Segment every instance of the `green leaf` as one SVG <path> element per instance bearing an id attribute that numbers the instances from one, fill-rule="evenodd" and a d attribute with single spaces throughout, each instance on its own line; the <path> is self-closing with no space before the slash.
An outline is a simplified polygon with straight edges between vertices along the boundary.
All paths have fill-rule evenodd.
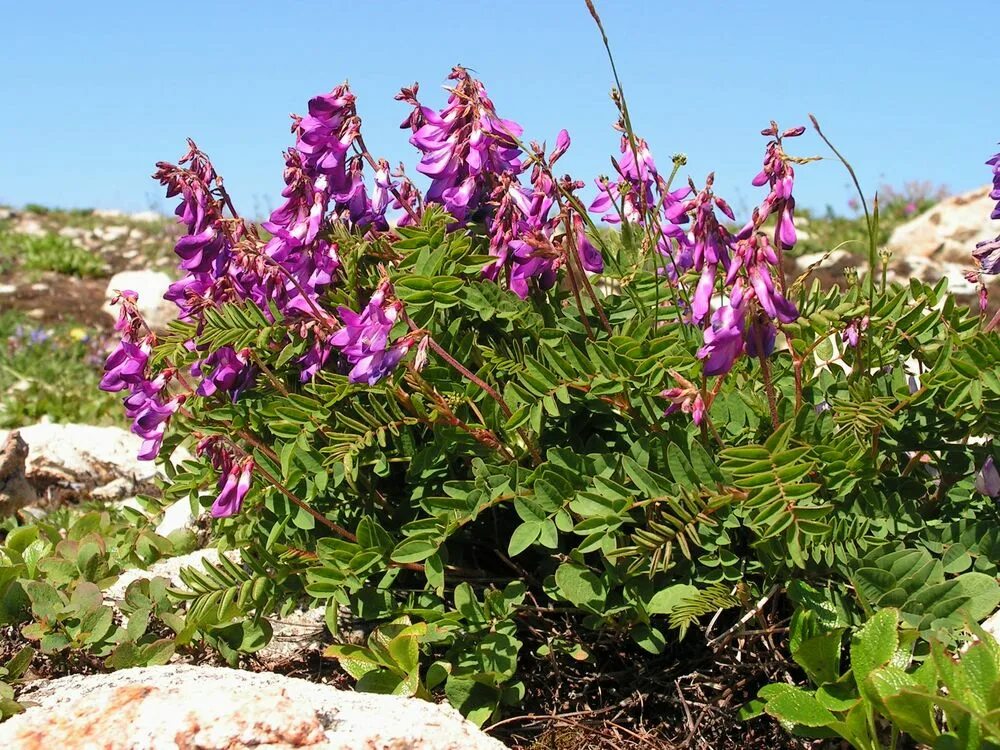
<path id="1" fill-rule="evenodd" d="M 861 627 L 852 639 L 850 650 L 851 664 L 855 680 L 860 686 L 875 669 L 888 664 L 893 657 L 899 645 L 898 633 L 899 613 L 896 609 L 888 608 L 879 611 Z"/>
<path id="2" fill-rule="evenodd" d="M 602 579 L 584 567 L 569 563 L 564 563 L 556 570 L 555 579 L 560 595 L 577 606 L 597 610 L 602 609 L 608 592 Z"/>
<path id="3" fill-rule="evenodd" d="M 697 587 L 687 584 L 676 584 L 658 591 L 654 594 L 646 605 L 646 610 L 651 614 L 669 615 L 675 606 L 686 598 L 696 595 L 698 591 Z"/>
<path id="4" fill-rule="evenodd" d="M 512 557 L 517 555 L 532 545 L 538 538 L 540 534 L 543 522 L 537 521 L 530 521 L 521 524 L 515 529 L 510 538 L 508 546 L 508 554 Z"/>
<path id="5" fill-rule="evenodd" d="M 27 669 L 34 657 L 36 652 L 31 646 L 24 646 L 12 657 L 8 660 L 4 667 L 7 671 L 6 680 L 14 680 L 20 678 Z"/>
<path id="6" fill-rule="evenodd" d="M 391 558 L 394 562 L 403 563 L 419 562 L 426 559 L 437 552 L 439 547 L 439 542 L 426 539 L 409 539 L 402 542 L 393 550 Z"/>
<path id="7" fill-rule="evenodd" d="M 482 726 L 493 714 L 499 705 L 501 694 L 497 689 L 471 678 L 450 675 L 447 680 L 445 688 L 445 694 L 449 702 L 469 720 L 478 726 Z"/>
<path id="8" fill-rule="evenodd" d="M 765 709 L 768 714 L 784 722 L 810 727 L 827 727 L 836 721 L 836 717 L 819 703 L 813 695 L 799 688 L 789 686 L 791 689 L 783 691 L 767 701 Z"/>

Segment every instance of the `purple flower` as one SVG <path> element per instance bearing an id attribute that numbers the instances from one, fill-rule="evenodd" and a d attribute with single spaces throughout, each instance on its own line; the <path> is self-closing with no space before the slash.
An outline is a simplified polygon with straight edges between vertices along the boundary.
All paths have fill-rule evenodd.
<path id="1" fill-rule="evenodd" d="M 843 332 L 843 338 L 846 343 L 853 348 L 857 348 L 859 341 L 859 333 L 857 323 L 856 321 L 852 321 Z"/>
<path id="2" fill-rule="evenodd" d="M 998 203 L 991 215 L 991 219 L 1000 219 L 1000 153 L 997 153 L 985 163 L 992 167 L 993 175 L 993 186 L 990 195 L 991 198 L 998 201 Z"/>
<path id="3" fill-rule="evenodd" d="M 500 175 L 516 175 L 522 170 L 520 149 L 516 141 L 523 129 L 516 123 L 499 117 L 482 83 L 468 74 L 464 68 L 456 66 L 448 77 L 455 82 L 445 108 L 438 113 L 421 105 L 416 98 L 417 86 L 403 89 L 396 98 L 413 106 L 415 110 L 402 125 L 413 130 L 410 142 L 423 154 L 417 170 L 431 178 L 431 185 L 426 195 L 426 201 L 440 204 L 461 223 L 482 207 L 494 190 Z"/>
<path id="4" fill-rule="evenodd" d="M 744 353 L 745 347 L 744 339 L 745 313 L 742 304 L 735 306 L 731 302 L 712 313 L 711 326 L 704 331 L 704 343 L 697 353 L 698 358 L 704 360 L 704 373 L 709 376 L 720 375 L 729 372 L 738 357 Z"/>
<path id="5" fill-rule="evenodd" d="M 859 343 L 861 332 L 867 330 L 869 323 L 869 319 L 867 315 L 863 317 L 864 318 L 852 320 L 845 329 L 842 335 L 845 343 L 853 348 L 857 348 Z"/>
<path id="6" fill-rule="evenodd" d="M 731 210 L 727 204 L 713 194 L 714 174 L 709 174 L 704 188 L 690 200 L 684 203 L 678 202 L 668 210 L 668 218 L 678 223 L 690 213 L 694 216 L 691 232 L 694 241 L 690 244 L 690 264 L 700 275 L 692 304 L 692 321 L 700 325 L 709 316 L 718 267 L 727 270 L 732 275 L 730 263 L 730 247 L 733 241 L 732 235 L 719 221 L 715 213 L 717 207 L 729 216 Z"/>
<path id="7" fill-rule="evenodd" d="M 133 420 L 131 431 L 143 440 L 138 456 L 139 460 L 154 460 L 159 453 L 166 428 L 170 419 L 180 406 L 184 399 L 183 395 L 163 399 L 166 382 L 165 377 L 161 375 L 156 379 L 148 382 L 133 390 L 130 396 L 125 399 L 126 414 Z"/>
<path id="8" fill-rule="evenodd" d="M 198 395 L 208 397 L 219 391 L 230 394 L 231 400 L 235 403 L 243 392 L 252 386 L 257 374 L 255 368 L 248 364 L 250 352 L 248 348 L 237 352 L 231 347 L 221 347 L 199 362 L 192 369 L 192 374 L 203 377 L 196 390 Z M 205 374 L 206 368 L 210 373 Z"/>
<path id="9" fill-rule="evenodd" d="M 145 372 L 151 350 L 150 342 L 135 343 L 123 338 L 108 357 L 104 365 L 105 373 L 100 382 L 99 389 L 110 392 L 115 392 L 140 385 L 145 379 Z"/>
<path id="10" fill-rule="evenodd" d="M 582 265 L 585 270 L 592 273 L 602 273 L 604 269 L 604 263 L 603 258 L 599 251 L 594 247 L 587 235 L 584 226 L 583 220 L 578 214 L 574 214 L 573 220 L 573 224 L 575 231 L 575 241 L 579 257 Z"/>
<path id="11" fill-rule="evenodd" d="M 252 476 L 255 465 L 253 458 L 248 455 L 239 460 L 234 457 L 231 448 L 218 436 L 213 435 L 202 439 L 199 443 L 196 451 L 198 455 L 208 455 L 211 464 L 219 473 L 218 487 L 219 493 L 212 505 L 211 514 L 213 518 L 229 517 L 239 512 L 252 484 Z"/>
<path id="12" fill-rule="evenodd" d="M 327 176 L 334 190 L 343 190 L 348 180 L 346 172 L 346 156 L 349 148 L 359 134 L 360 124 L 355 108 L 355 97 L 346 83 L 336 87 L 328 94 L 316 96 L 309 101 L 307 115 L 297 122 L 298 137 L 297 148 L 310 172 Z"/>
<path id="13" fill-rule="evenodd" d="M 372 386 L 392 371 L 412 345 L 412 339 L 404 336 L 390 346 L 389 337 L 391 330 L 399 318 L 402 307 L 398 301 L 387 303 L 386 298 L 392 291 L 388 282 L 383 282 L 372 296 L 363 311 L 359 314 L 345 307 L 337 308 L 343 325 L 329 340 L 329 344 L 339 349 L 350 365 L 349 380 L 354 383 L 365 382 Z"/>
<path id="14" fill-rule="evenodd" d="M 105 361 L 105 373 L 99 386 L 104 390 L 113 392 L 125 390 L 129 392 L 123 402 L 126 414 L 133 422 L 131 430 L 143 439 L 138 456 L 139 460 L 152 460 L 158 455 L 167 424 L 184 399 L 183 395 L 166 397 L 166 385 L 174 373 L 168 369 L 156 376 L 149 371 L 152 335 L 139 341 L 138 332 L 142 321 L 135 309 L 135 293 L 122 293 L 115 298 L 122 307 L 117 327 L 122 331 L 122 338 L 118 345 Z"/>
<path id="15" fill-rule="evenodd" d="M 690 414 L 695 425 L 701 425 L 704 420 L 707 409 L 699 389 L 692 383 L 672 370 L 671 375 L 680 385 L 660 392 L 660 396 L 671 402 L 664 412 L 664 416 L 668 416 L 679 411 L 683 413 Z"/>
<path id="16" fill-rule="evenodd" d="M 973 251 L 973 255 L 979 267 L 981 273 L 989 275 L 993 275 L 1000 274 L 1000 235 L 995 239 L 978 243 L 975 250 Z"/>
<path id="17" fill-rule="evenodd" d="M 805 128 L 801 126 L 787 129 L 779 137 L 777 124 L 772 121 L 769 128 L 762 130 L 760 134 L 773 137 L 767 144 L 763 168 L 751 182 L 755 186 L 769 185 L 770 191 L 758 208 L 754 210 L 752 220 L 739 232 L 738 239 L 745 239 L 758 230 L 772 213 L 779 213 L 777 239 L 785 250 L 792 248 L 797 240 L 794 219 L 795 200 L 793 196 L 794 170 L 783 148 L 782 142 L 784 138 L 801 136 Z"/>
<path id="18" fill-rule="evenodd" d="M 638 137 L 631 139 L 623 133 L 620 143 L 621 160 L 612 160 L 612 164 L 619 176 L 618 180 L 611 182 L 605 179 L 596 181 L 601 194 L 590 204 L 589 211 L 603 215 L 603 221 L 615 224 L 625 221 L 636 224 L 645 224 L 648 216 L 657 204 L 653 189 L 659 187 L 659 173 L 646 141 Z"/>
<path id="19" fill-rule="evenodd" d="M 1000 475 L 994 461 L 993 456 L 987 457 L 976 478 L 975 487 L 977 491 L 990 497 L 1000 499 Z"/>
<path id="20" fill-rule="evenodd" d="M 243 461 L 238 463 L 234 462 L 230 470 L 220 477 L 220 491 L 211 508 L 211 514 L 213 518 L 229 517 L 239 512 L 252 484 L 252 475 L 255 463 L 251 457 L 247 457 Z"/>

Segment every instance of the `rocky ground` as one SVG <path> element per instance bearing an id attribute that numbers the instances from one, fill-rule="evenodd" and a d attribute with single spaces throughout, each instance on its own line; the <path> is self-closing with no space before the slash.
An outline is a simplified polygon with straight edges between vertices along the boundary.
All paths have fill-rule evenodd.
<path id="1" fill-rule="evenodd" d="M 108 328 L 109 318 L 102 308 L 111 279 L 118 273 L 132 271 L 131 280 L 157 280 L 162 288 L 176 264 L 171 250 L 179 234 L 174 220 L 154 212 L 129 214 L 113 211 L 14 210 L 0 207 L 0 236 L 7 241 L 0 244 L 0 312 L 21 311 L 28 318 L 44 324 L 65 322 Z M 48 244 L 53 261 L 50 268 L 27 266 L 18 243 Z M 82 273 L 67 272 L 59 263 L 72 252 L 72 247 L 89 254 L 95 262 Z"/>
<path id="2" fill-rule="evenodd" d="M 94 394 L 103 341 L 114 322 L 106 303 L 116 288 L 138 290 L 144 311 L 154 326 L 166 326 L 171 310 L 159 300 L 175 272 L 171 248 L 178 235 L 174 221 L 156 214 L 0 209 L 0 320 L 11 332 L 6 349 L 0 346 L 0 425 L 18 429 L 0 431 L 0 520 L 16 514 L 26 522 L 80 503 L 96 503 L 148 517 L 159 535 L 174 540 L 178 553 L 143 570 L 128 570 L 102 589 L 107 606 L 118 607 L 129 582 L 159 576 L 181 589 L 180 568 L 220 559 L 218 549 L 201 549 L 205 523 L 186 501 L 165 507 L 156 504 L 156 470 L 134 459 L 139 440 L 118 425 L 67 424 L 63 414 L 16 411 L 10 404 L 38 403 L 53 373 L 29 371 L 24 347 L 38 346 L 39 357 L 58 352 L 56 331 L 67 331 L 65 341 L 79 343 L 81 392 Z M 0 748 L 78 747 L 293 748 L 500 748 L 504 746 L 463 720 L 454 710 L 414 700 L 343 692 L 351 682 L 318 653 L 329 638 L 322 610 L 303 608 L 271 619 L 274 639 L 239 671 L 176 660 L 172 665 L 99 674 L 71 675 L 74 665 L 53 663 L 21 689 L 27 712 L 0 725 Z M 677 747 L 803 747 L 776 727 L 759 727 L 755 736 L 735 723 L 734 712 L 762 672 L 755 666 L 704 652 L 691 672 L 671 675 L 669 685 L 651 668 L 647 684 L 664 695 L 617 696 L 614 683 L 600 687 L 602 697 L 614 695 L 616 716 L 634 705 L 677 719 Z M 965 277 L 975 242 L 995 236 L 987 187 L 945 200 L 893 230 L 888 280 L 948 278 L 951 288 L 973 305 L 977 290 Z M 570 702 L 578 676 L 566 675 L 566 695 L 554 689 L 545 716 L 514 717 L 493 733 L 515 747 L 654 746 L 626 728 L 609 739 L 581 722 L 574 710 L 564 708 L 558 722 L 551 715 Z M 788 259 L 789 277 L 815 273 L 824 284 L 841 283 L 846 268 L 863 268 L 867 254 L 861 237 L 840 248 Z M 13 652 L 15 635 L 0 628 L 0 663 Z M 706 674 L 731 685 L 717 691 L 704 687 Z M 608 659 L 627 661 L 615 644 L 608 644 Z M 363 638 L 346 623 L 346 640 Z M 308 683 L 270 672 L 309 677 Z M 804 237 L 820 228 L 803 223 Z M 538 673 L 540 685 L 552 675 Z M 171 460 L 185 459 L 182 449 Z M 83 671 L 103 671 L 91 664 Z"/>

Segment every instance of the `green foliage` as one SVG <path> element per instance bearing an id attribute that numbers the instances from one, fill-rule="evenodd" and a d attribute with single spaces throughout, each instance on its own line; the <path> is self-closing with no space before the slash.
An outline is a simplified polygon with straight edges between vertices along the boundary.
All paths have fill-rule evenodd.
<path id="1" fill-rule="evenodd" d="M 51 328 L 39 327 L 17 313 L 2 313 L 0 317 L 0 428 L 11 428 L 33 424 L 44 418 L 54 421 L 94 424 L 115 424 L 121 421 L 120 405 L 114 395 L 98 390 L 100 375 L 99 369 L 104 357 L 103 341 L 96 331 L 73 325 L 59 325 Z"/>
<path id="2" fill-rule="evenodd" d="M 997 521 L 994 503 L 974 491 L 974 474 L 993 448 L 972 439 L 1000 428 L 1000 347 L 975 316 L 956 306 L 943 285 L 795 289 L 802 318 L 782 328 L 785 346 L 771 357 L 772 413 L 759 363 L 746 359 L 724 377 L 703 382 L 709 420 L 699 429 L 683 413 L 665 418 L 660 393 L 677 375 L 700 383 L 696 332 L 678 322 L 655 275 L 637 266 L 591 298 L 560 287 L 522 300 L 479 277 L 485 241 L 474 233 L 444 232 L 448 217 L 430 209 L 421 226 L 402 228 L 390 247 L 396 260 L 385 272 L 412 322 L 438 345 L 421 369 L 408 362 L 397 374 L 373 386 L 353 384 L 329 367 L 302 385 L 295 364 L 309 345 L 276 311 L 229 303 L 209 312 L 200 332 L 178 323 L 153 356 L 181 370 L 201 356 L 182 345 L 195 334 L 207 347 L 247 347 L 263 372 L 235 404 L 221 396 L 188 398 L 168 448 L 186 434 L 222 435 L 253 457 L 259 474 L 242 513 L 213 527 L 223 546 L 240 549 L 243 561 L 185 571 L 186 625 L 232 660 L 269 638 L 263 614 L 302 599 L 325 604 L 334 633 L 342 611 L 374 628 L 365 646 L 338 644 L 328 650 L 365 689 L 423 696 L 442 694 L 478 723 L 488 722 L 524 694 L 518 666 L 539 610 L 567 612 L 579 629 L 577 638 L 535 645 L 551 658 L 586 658 L 585 633 L 612 633 L 655 655 L 718 615 L 730 618 L 774 588 L 812 613 L 796 615 L 794 650 L 806 673 L 821 683 L 840 680 L 840 636 L 872 613 L 893 612 L 907 627 L 907 643 L 957 642 L 967 621 L 987 614 L 1000 599 L 995 581 L 1000 539 L 976 531 Z M 350 285 L 328 291 L 324 306 L 364 306 L 363 289 L 375 288 L 386 249 L 344 236 L 341 251 Z M 206 504 L 202 489 L 218 479 L 206 462 L 195 459 L 170 472 L 166 497 Z M 798 691 L 779 697 L 775 709 L 802 726 L 822 726 L 841 710 Z M 846 324 L 868 315 L 865 344 L 853 350 L 840 342 Z M 610 267 L 628 267 L 633 247 L 608 247 Z"/>
<path id="3" fill-rule="evenodd" d="M 68 239 L 55 234 L 32 235 L 0 232 L 0 270 L 8 273 L 17 268 L 32 272 L 40 272 L 49 271 L 82 278 L 107 276 L 108 272 L 106 264 L 95 252 L 79 247 Z"/>
<path id="4" fill-rule="evenodd" d="M 767 713 L 796 734 L 814 737 L 839 736 L 859 750 L 895 747 L 901 733 L 924 745 L 945 750 L 956 748 L 1000 748 L 1000 645 L 992 636 L 976 628 L 977 640 L 956 653 L 937 640 L 924 641 L 904 623 L 905 615 L 893 608 L 882 609 L 850 635 L 848 669 L 841 673 L 843 628 L 808 609 L 798 609 L 792 623 L 790 638 L 792 656 L 817 688 L 811 691 L 783 683 L 764 686 L 756 700 L 744 709 L 743 716 L 748 719 Z"/>
<path id="5" fill-rule="evenodd" d="M 126 569 L 147 567 L 161 558 L 190 551 L 195 541 L 189 532 L 176 532 L 167 538 L 157 535 L 143 514 L 134 510 L 80 510 L 55 512 L 42 521 L 20 526 L 5 520 L 6 537 L 0 548 L 0 626 L 15 629 L 21 642 L 30 641 L 35 647 L 22 647 L 7 665 L 0 666 L 0 719 L 18 710 L 13 700 L 12 687 L 36 658 L 84 660 L 94 667 L 114 669 L 167 663 L 177 647 L 187 646 L 197 638 L 216 646 L 213 639 L 222 637 L 211 628 L 187 620 L 183 597 L 171 595 L 163 578 L 134 580 L 125 590 L 123 600 L 114 608 L 105 599 L 104 592 Z"/>

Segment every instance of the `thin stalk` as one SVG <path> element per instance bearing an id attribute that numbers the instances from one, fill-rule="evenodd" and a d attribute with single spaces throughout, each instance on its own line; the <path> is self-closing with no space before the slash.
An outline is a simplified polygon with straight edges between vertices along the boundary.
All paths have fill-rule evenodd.
<path id="1" fill-rule="evenodd" d="M 811 112 L 809 117 L 817 133 L 845 167 L 851 178 L 861 201 L 864 211 L 869 238 L 869 251 L 868 255 L 869 267 L 868 291 L 869 311 L 869 317 L 872 316 L 874 301 L 875 279 L 878 272 L 877 249 L 877 232 L 878 201 L 876 195 L 874 205 L 874 217 L 869 211 L 868 205 L 856 174 L 852 166 L 822 131 L 817 119 Z M 871 358 L 871 334 L 866 339 L 869 362 Z M 871 368 L 867 367 L 862 368 L 866 371 Z"/>
<path id="2" fill-rule="evenodd" d="M 780 422 L 776 405 L 776 395 L 772 380 L 772 375 L 769 362 L 765 353 L 761 334 L 758 327 L 754 326 L 753 333 L 758 353 L 758 359 L 761 365 L 767 399 L 771 415 L 772 425 L 775 430 L 779 428 Z"/>
<path id="3" fill-rule="evenodd" d="M 355 139 L 355 142 L 362 156 L 374 171 L 378 171 L 378 165 L 374 158 L 369 151 L 359 131 Z M 414 211 L 408 202 L 404 201 L 396 188 L 390 183 L 389 189 L 398 202 L 406 211 L 417 226 L 421 223 L 420 218 Z"/>
<path id="4" fill-rule="evenodd" d="M 567 234 L 566 240 L 563 244 L 563 249 L 567 272 L 569 278 L 571 289 L 575 299 L 577 308 L 588 339 L 593 340 L 597 340 L 582 304 L 582 299 L 580 293 L 579 284 L 576 277 L 575 267 L 570 256 L 575 253 L 575 250 L 570 248 L 570 243 L 569 234 Z M 569 232 L 568 219 L 567 221 L 567 232 Z"/>
<path id="5" fill-rule="evenodd" d="M 1000 327 L 1000 311 L 999 309 L 991 320 L 985 327 L 985 332 L 989 332 L 994 330 Z"/>

